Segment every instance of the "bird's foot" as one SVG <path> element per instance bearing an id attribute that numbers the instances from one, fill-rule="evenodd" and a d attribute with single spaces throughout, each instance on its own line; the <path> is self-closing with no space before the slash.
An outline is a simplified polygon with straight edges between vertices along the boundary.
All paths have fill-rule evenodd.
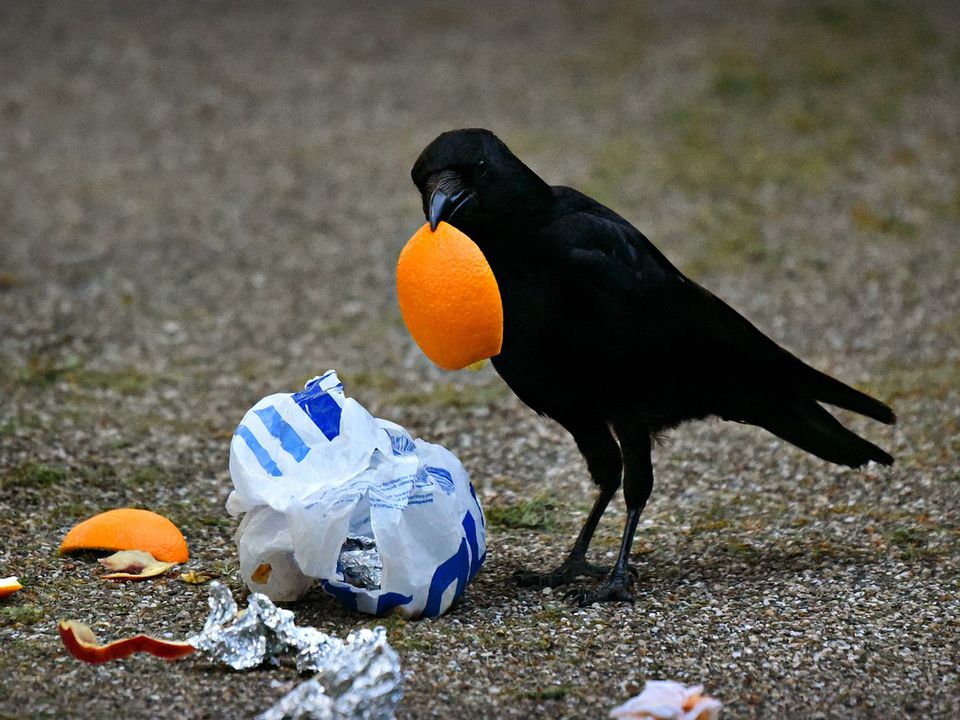
<path id="1" fill-rule="evenodd" d="M 633 572 L 623 572 L 619 573 L 615 571 L 609 579 L 594 589 L 580 588 L 574 588 L 566 593 L 565 597 L 581 607 L 585 607 L 597 602 L 634 602 L 634 597 L 630 590 Z"/>
<path id="2" fill-rule="evenodd" d="M 588 562 L 584 559 L 574 560 L 568 559 L 558 567 L 546 573 L 520 572 L 514 576 L 517 583 L 522 587 L 551 588 L 570 583 L 579 577 L 585 576 L 590 577 L 603 577 L 610 571 L 609 567 L 599 566 Z"/>

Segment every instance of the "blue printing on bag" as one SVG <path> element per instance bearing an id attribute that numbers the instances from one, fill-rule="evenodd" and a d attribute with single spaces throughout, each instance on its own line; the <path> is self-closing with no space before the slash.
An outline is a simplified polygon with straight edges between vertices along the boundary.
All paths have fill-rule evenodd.
<path id="1" fill-rule="evenodd" d="M 358 598 L 363 595 L 347 587 L 338 586 L 324 580 L 321 585 L 325 592 L 336 598 L 342 605 L 351 610 L 358 611 Z M 387 592 L 380 595 L 377 600 L 376 616 L 386 615 L 397 607 L 411 602 L 413 597 L 394 592 Z"/>
<path id="2" fill-rule="evenodd" d="M 274 406 L 268 406 L 254 411 L 271 435 L 279 440 L 282 448 L 298 462 L 302 461 L 311 450 L 296 431 L 280 414 Z"/>
<path id="3" fill-rule="evenodd" d="M 404 435 L 386 431 L 390 439 L 392 452 L 396 456 L 401 456 L 414 453 L 416 449 L 414 442 Z"/>
<path id="4" fill-rule="evenodd" d="M 469 482 L 469 488 L 473 499 L 476 505 L 484 529 L 486 526 L 485 516 L 481 507 L 479 501 L 477 494 L 472 482 Z"/>
<path id="5" fill-rule="evenodd" d="M 343 383 L 337 378 L 335 370 L 329 370 L 324 375 L 316 377 L 306 383 L 304 391 L 318 390 L 324 392 L 341 396 L 338 402 L 343 401 Z M 337 379 L 336 385 L 329 385 L 330 379 Z"/>
<path id="6" fill-rule="evenodd" d="M 457 581 L 457 588 L 452 602 L 456 601 L 463 593 L 468 582 L 477 572 L 485 559 L 485 555 L 478 558 L 478 545 L 475 521 L 468 511 L 464 517 L 462 525 L 466 536 L 455 554 L 436 569 L 431 582 L 426 605 L 423 612 L 425 617 L 435 617 L 440 614 L 443 597 L 451 582 Z"/>
<path id="7" fill-rule="evenodd" d="M 326 391 L 322 390 L 319 381 L 308 385 L 304 390 L 294 393 L 291 397 L 294 402 L 301 407 L 327 439 L 331 441 L 339 435 L 340 422 L 342 411 L 340 404 Z"/>
<path id="8" fill-rule="evenodd" d="M 486 553 L 478 557 L 479 551 L 476 524 L 471 514 L 466 512 L 462 524 L 465 534 L 456 553 L 437 567 L 431 580 L 426 604 L 422 614 L 426 617 L 435 617 L 440 615 L 443 596 L 452 582 L 457 581 L 457 587 L 451 604 L 461 597 L 468 582 L 476 575 L 486 558 Z M 357 610 L 358 598 L 366 594 L 347 587 L 335 585 L 324 579 L 321 583 L 322 588 L 349 609 Z M 381 615 L 388 613 L 398 606 L 411 602 L 414 597 L 392 592 L 379 595 L 376 614 Z"/>
<path id="9" fill-rule="evenodd" d="M 463 525 L 471 555 L 470 571 L 467 582 L 473 579 L 473 578 L 479 570 L 485 558 L 479 556 L 479 550 L 477 537 L 476 524 L 472 516 L 469 512 L 464 515 Z"/>
<path id="10" fill-rule="evenodd" d="M 396 608 L 412 601 L 413 596 L 407 596 L 400 593 L 393 592 L 389 592 L 379 596 L 376 613 L 378 616 L 387 614 Z"/>
<path id="11" fill-rule="evenodd" d="M 440 487 L 446 495 L 451 495 L 454 491 L 454 482 L 451 474 L 447 469 L 425 465 L 424 469 L 435 481 Z"/>
<path id="12" fill-rule="evenodd" d="M 235 434 L 243 439 L 262 467 L 271 475 L 277 477 L 281 476 L 282 472 L 265 448 L 259 442 L 247 426 L 241 424 L 237 429 Z"/>
<path id="13" fill-rule="evenodd" d="M 443 595 L 453 581 L 457 581 L 457 588 L 453 597 L 453 601 L 459 598 L 465 588 L 469 572 L 469 553 L 467 543 L 463 538 L 456 554 L 439 566 L 433 575 L 423 616 L 434 617 L 440 615 Z"/>

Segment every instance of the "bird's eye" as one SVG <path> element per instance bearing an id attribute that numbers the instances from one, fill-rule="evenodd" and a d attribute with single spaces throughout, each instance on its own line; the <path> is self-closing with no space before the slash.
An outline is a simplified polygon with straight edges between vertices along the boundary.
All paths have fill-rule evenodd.
<path id="1" fill-rule="evenodd" d="M 480 160 L 477 165 L 477 170 L 480 177 L 484 177 L 487 173 L 487 169 L 485 161 Z"/>

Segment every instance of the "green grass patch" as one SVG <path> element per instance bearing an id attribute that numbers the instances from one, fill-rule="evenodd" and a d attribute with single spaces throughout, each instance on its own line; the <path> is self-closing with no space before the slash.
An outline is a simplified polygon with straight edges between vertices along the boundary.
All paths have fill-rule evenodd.
<path id="1" fill-rule="evenodd" d="M 204 515 L 199 517 L 199 523 L 206 527 L 211 527 L 223 530 L 233 530 L 237 524 L 236 520 L 228 516 L 218 515 Z"/>
<path id="2" fill-rule="evenodd" d="M 637 134 L 627 134 L 616 136 L 600 144 L 593 154 L 590 173 L 578 185 L 578 189 L 602 203 L 611 207 L 619 207 L 630 201 L 632 183 L 631 178 L 643 172 L 646 161 L 656 151 Z"/>
<path id="3" fill-rule="evenodd" d="M 26 366 L 20 374 L 18 379 L 23 384 L 37 386 L 45 386 L 56 382 L 68 373 L 82 367 L 83 363 L 80 358 L 73 357 L 60 361 L 48 354 L 41 353 L 33 355 L 28 358 Z"/>
<path id="4" fill-rule="evenodd" d="M 492 504 L 485 509 L 485 515 L 490 525 L 513 529 L 536 529 L 550 532 L 557 529 L 557 499 L 552 493 L 542 492 L 530 499 L 524 500 L 514 504 Z"/>
<path id="5" fill-rule="evenodd" d="M 34 605 L 27 604 L 23 605 L 8 607 L 0 607 L 0 627 L 19 626 L 33 625 L 43 619 L 45 613 L 41 607 Z"/>
<path id="6" fill-rule="evenodd" d="M 11 488 L 15 487 L 26 488 L 43 488 L 62 483 L 67 477 L 67 473 L 64 469 L 37 463 L 26 463 L 0 475 L 0 488 Z"/>
<path id="7" fill-rule="evenodd" d="M 923 530 L 913 527 L 896 528 L 890 535 L 890 542 L 895 545 L 902 548 L 913 547 L 924 547 L 927 543 L 927 533 Z"/>
<path id="8" fill-rule="evenodd" d="M 154 379 L 133 368 L 123 368 L 113 371 L 99 371 L 80 368 L 65 373 L 64 380 L 80 388 L 90 390 L 98 389 L 105 390 L 112 390 L 124 395 L 139 395 L 154 383 Z"/>
<path id="9" fill-rule="evenodd" d="M 712 91 L 722 102 L 729 103 L 759 105 L 765 104 L 772 100 L 776 93 L 776 85 L 765 63 L 758 57 L 740 52 L 722 54 L 717 60 L 712 85 Z"/>
<path id="10" fill-rule="evenodd" d="M 111 390 L 124 395 L 138 395 L 154 384 L 158 379 L 131 367 L 125 367 L 112 370 L 97 370 L 86 368 L 82 359 L 72 356 L 61 361 L 48 354 L 41 353 L 31 356 L 18 378 L 21 384 L 36 386 L 47 386 L 57 382 L 64 382 L 82 390 Z"/>
<path id="11" fill-rule="evenodd" d="M 825 192 L 837 178 L 833 169 L 855 157 L 872 151 L 875 126 L 898 122 L 902 111 L 950 65 L 935 48 L 943 43 L 922 6 L 866 1 L 787 5 L 777 29 L 762 36 L 731 39 L 722 35 L 703 57 L 709 61 L 707 82 L 696 92 L 661 113 L 659 121 L 669 141 L 652 149 L 667 178 L 684 190 L 748 202 L 763 186 L 776 185 L 808 192 Z M 910 236 L 914 229 L 900 218 L 881 216 L 875 221 L 884 233 Z"/>
<path id="12" fill-rule="evenodd" d="M 767 246 L 762 235 L 759 215 L 750 208 L 721 205 L 709 205 L 693 219 L 691 231 L 703 239 L 698 252 L 684 264 L 683 270 L 694 276 L 702 276 L 708 272 L 741 270 L 767 262 L 777 262 L 780 254 Z"/>
<path id="13" fill-rule="evenodd" d="M 800 142 L 789 144 L 770 141 L 769 125 L 776 124 L 788 127 L 799 123 L 806 133 L 815 133 L 824 121 L 818 114 L 795 104 L 742 116 L 742 108 L 725 109 L 716 100 L 708 98 L 664 112 L 659 120 L 674 139 L 663 151 L 663 166 L 666 179 L 687 191 L 704 192 L 728 198 L 737 205 L 750 206 L 758 190 L 766 183 L 817 190 L 824 185 L 828 169 L 838 155 L 849 155 L 849 150 L 860 142 L 851 142 L 848 129 L 837 129 L 814 143 Z"/>
<path id="14" fill-rule="evenodd" d="M 938 558 L 946 554 L 948 548 L 930 542 L 935 536 L 933 531 L 914 526 L 899 527 L 892 531 L 888 537 L 890 543 L 898 548 L 900 555 L 907 560 L 929 560 Z"/>
<path id="15" fill-rule="evenodd" d="M 405 650 L 430 651 L 433 647 L 431 643 L 415 636 L 419 627 L 418 623 L 410 623 L 405 619 L 396 614 L 392 614 L 377 621 L 386 629 L 388 638 L 392 646 L 398 650 Z"/>
<path id="16" fill-rule="evenodd" d="M 914 224 L 901 218 L 894 213 L 883 213 L 877 212 L 864 204 L 858 204 L 852 209 L 851 214 L 855 226 L 862 231 L 898 237 L 905 239 L 911 239 L 915 237 L 918 231 Z"/>
<path id="17" fill-rule="evenodd" d="M 344 386 L 350 390 L 351 394 L 357 394 L 362 395 L 372 390 L 376 390 L 385 393 L 396 393 L 402 386 L 402 382 L 396 377 L 383 371 L 372 370 L 353 373 L 341 373 L 340 376 Z"/>
<path id="18" fill-rule="evenodd" d="M 714 519 L 704 519 L 691 525 L 690 534 L 715 532 L 727 529 L 730 525 L 730 521 L 723 518 L 718 518 Z"/>
<path id="19" fill-rule="evenodd" d="M 538 700 L 561 700 L 574 691 L 570 685 L 560 684 L 537 689 L 524 693 L 523 696 L 529 699 Z"/>
<path id="20" fill-rule="evenodd" d="M 172 485 L 174 481 L 172 474 L 168 468 L 160 465 L 148 465 L 146 466 L 137 468 L 126 475 L 122 482 L 126 486 L 132 488 L 147 488 L 162 485 Z"/>
<path id="21" fill-rule="evenodd" d="M 960 362 L 953 360 L 947 360 L 943 362 L 925 365 L 893 365 L 889 367 L 870 390 L 875 391 L 871 393 L 892 402 L 900 398 L 909 398 L 922 397 L 944 399 L 956 392 L 960 385 Z"/>

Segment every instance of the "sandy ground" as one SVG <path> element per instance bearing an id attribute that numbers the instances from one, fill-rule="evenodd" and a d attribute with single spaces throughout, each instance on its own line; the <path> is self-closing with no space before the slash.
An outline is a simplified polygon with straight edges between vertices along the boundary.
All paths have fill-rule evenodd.
<path id="1" fill-rule="evenodd" d="M 67 528 L 94 512 L 127 504 L 155 509 L 176 520 L 190 540 L 192 569 L 215 572 L 239 593 L 233 521 L 225 512 L 228 440 L 243 412 L 258 399 L 333 367 L 366 407 L 454 450 L 467 466 L 491 516 L 488 563 L 457 608 L 441 620 L 387 623 L 407 676 L 399 717 L 598 717 L 657 677 L 701 684 L 727 704 L 726 717 L 956 717 L 960 658 L 960 467 L 960 190 L 960 14 L 956 3 L 381 3 L 48 3 L 0 3 L 0 575 L 18 574 L 27 588 L 0 605 L 0 716 L 240 718 L 260 712 L 299 680 L 291 666 L 239 674 L 193 658 L 173 665 L 141 657 L 92 668 L 67 657 L 55 632 L 58 617 L 84 619 L 106 638 L 142 630 L 181 636 L 197 629 L 206 613 L 206 589 L 170 578 L 133 586 L 102 583 L 91 557 L 63 559 L 55 551 Z M 800 356 L 894 404 L 901 421 L 892 429 L 843 416 L 899 460 L 895 468 L 848 471 L 820 462 L 756 429 L 709 423 L 681 427 L 656 452 L 657 487 L 638 534 L 636 604 L 577 609 L 555 594 L 517 588 L 513 571 L 560 560 L 592 500 L 585 468 L 569 436 L 523 407 L 492 372 L 447 374 L 431 366 L 404 332 L 391 280 L 398 250 L 423 219 L 408 171 L 420 149 L 440 131 L 459 126 L 491 127 L 545 178 L 590 192 L 636 223 L 679 265 Z M 316 592 L 293 606 L 300 622 L 338 633 L 373 623 Z M 618 501 L 595 541 L 598 557 L 614 553 L 623 516 Z"/>

